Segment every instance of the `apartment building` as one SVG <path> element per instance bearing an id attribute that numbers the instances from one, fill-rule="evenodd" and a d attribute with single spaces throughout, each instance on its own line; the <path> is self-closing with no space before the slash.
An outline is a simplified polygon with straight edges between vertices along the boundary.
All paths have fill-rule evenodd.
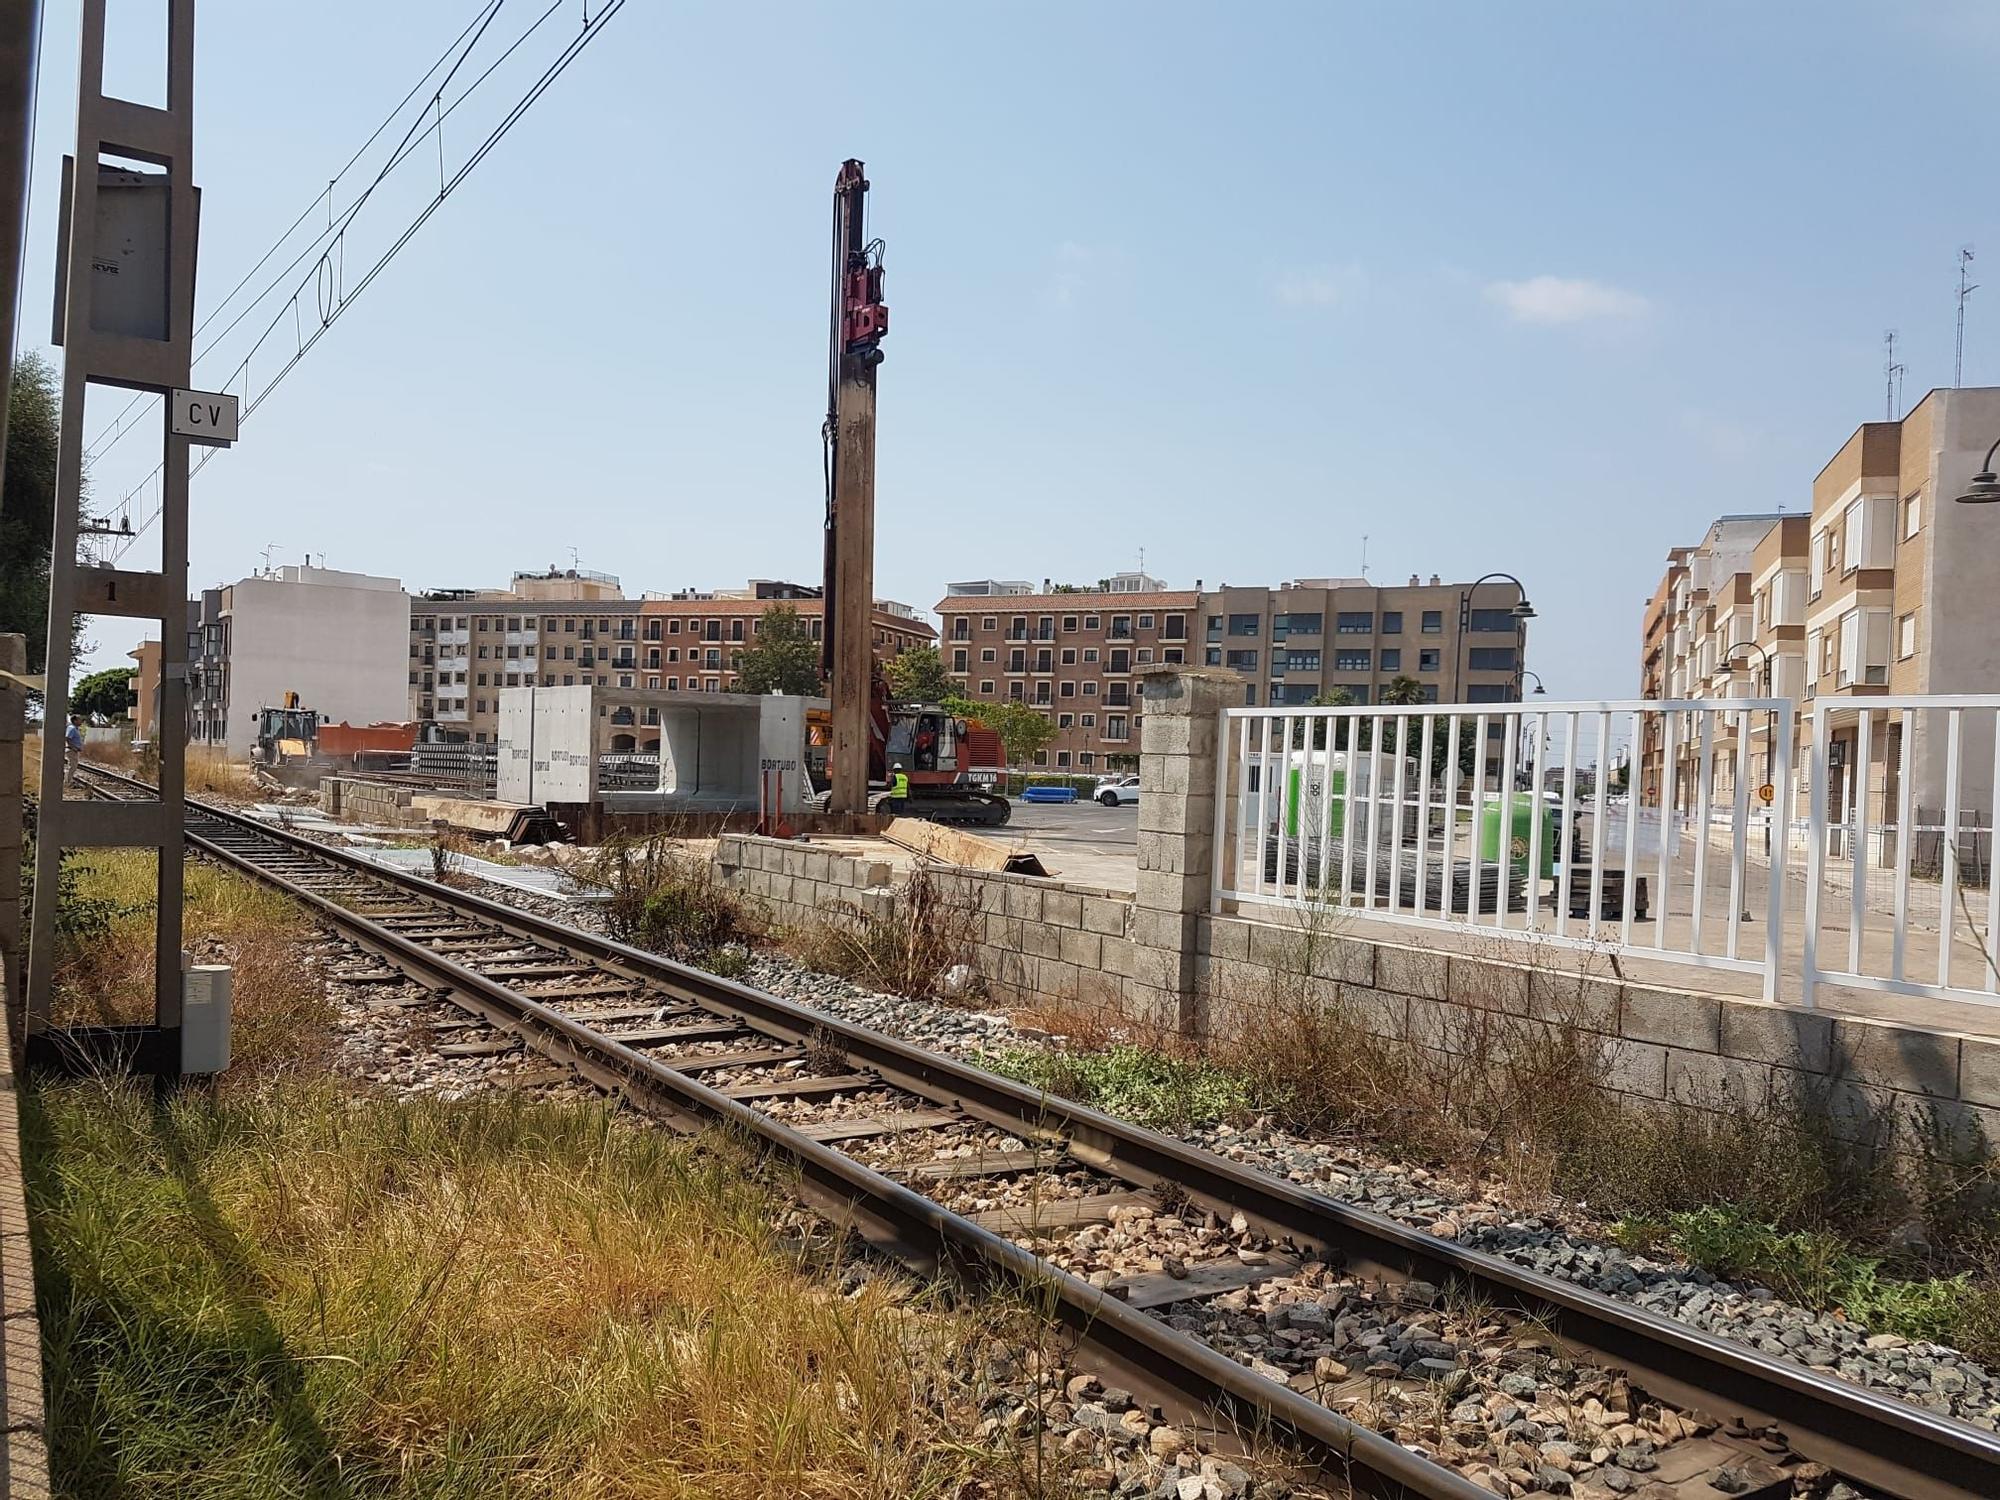
<path id="1" fill-rule="evenodd" d="M 1987 507 L 1955 505 L 2000 430 L 2000 387 L 1930 391 L 1900 422 L 1864 423 L 1816 477 L 1806 565 L 1805 696 L 1993 693 L 2000 690 L 2000 520 Z M 1947 776 L 1943 727 L 1926 714 L 1916 719 L 1910 757 L 1912 804 L 1920 810 L 1943 807 Z M 1990 816 L 1993 788 L 1990 719 L 1968 715 L 1962 747 L 1961 808 Z M 1901 715 L 1881 711 L 1871 715 L 1869 784 L 1881 791 L 1878 818 L 1900 798 Z M 1836 727 L 1830 758 L 1829 807 L 1843 806 L 1858 739 L 1858 726 Z"/>
<path id="2" fill-rule="evenodd" d="M 1810 706 L 1822 697 L 2000 692 L 2000 528 L 1983 508 L 1954 505 L 2000 430 L 2000 388 L 1933 390 L 1902 420 L 1861 425 L 1814 478 L 1810 513 L 1723 517 L 1696 548 L 1675 549 L 1642 623 L 1641 690 L 1649 698 L 1764 697 L 1765 693 L 1799 704 L 1792 807 L 1803 812 L 1809 792 Z M 1870 714 L 1870 757 L 1878 816 L 1900 796 L 1901 715 Z M 1945 782 L 1944 749 L 1920 715 L 1911 742 L 1912 802 L 1918 808 L 1942 806 Z M 1968 718 L 1961 795 L 1991 809 L 1991 739 Z M 1859 737 L 1854 719 L 1834 728 L 1828 806 L 1841 807 Z M 1652 728 L 1639 756 L 1642 795 L 1657 799 L 1663 770 L 1659 730 Z M 1751 773 L 1759 784 L 1776 779 L 1767 721 L 1751 729 Z M 1734 728 L 1719 733 L 1719 789 L 1733 786 Z"/>
<path id="3" fill-rule="evenodd" d="M 761 616 L 775 602 L 796 608 L 813 639 L 819 639 L 822 607 L 818 589 L 772 580 L 754 580 L 742 589 L 625 596 L 617 579 L 605 574 L 552 569 L 542 574 L 516 574 L 505 591 L 446 590 L 411 597 L 408 622 L 410 713 L 416 718 L 436 721 L 449 734 L 482 743 L 498 739 L 499 691 L 507 687 L 588 685 L 672 691 L 715 692 L 734 690 L 734 655 L 754 643 Z M 931 626 L 887 601 L 877 601 L 874 623 L 876 651 L 882 657 L 936 640 Z M 659 736 L 628 710 L 608 715 L 599 735 L 604 750 L 643 750 Z"/>
<path id="4" fill-rule="evenodd" d="M 1525 640 L 1521 590 L 1510 582 L 1485 583 L 1477 589 L 1412 576 L 1407 585 L 1381 586 L 1364 579 L 1298 579 L 1279 586 L 1155 591 L 1044 589 L 1040 594 L 999 599 L 949 595 L 939 603 L 946 665 L 973 699 L 1011 699 L 1049 712 L 1058 730 L 1043 759 L 1051 769 L 1093 770 L 1123 765 L 1137 750 L 1136 672 L 1151 664 L 1181 662 L 1229 668 L 1245 677 L 1245 703 L 1253 705 L 1303 704 L 1338 691 L 1359 704 L 1380 702 L 1390 682 L 1411 677 L 1429 701 L 1507 702 L 1519 696 Z M 1461 605 L 1467 606 L 1467 629 L 1460 629 Z"/>
<path id="5" fill-rule="evenodd" d="M 776 602 L 795 609 L 813 642 L 823 639 L 823 600 L 817 587 L 760 580 L 739 591 L 646 596 L 641 605 L 642 629 L 638 668 L 644 679 L 637 685 L 668 690 L 732 691 L 737 683 L 733 669 L 735 654 L 755 644 L 762 616 Z M 872 613 L 872 645 L 877 660 L 887 660 L 907 649 L 936 644 L 937 633 L 908 606 L 878 598 Z"/>
<path id="6" fill-rule="evenodd" d="M 1755 649 L 1753 564 L 1768 535 L 1798 537 L 1802 516 L 1788 519 L 1778 512 L 1726 515 L 1713 522 L 1698 545 L 1671 549 L 1661 581 L 1646 608 L 1642 630 L 1641 696 L 1658 700 L 1760 695 L 1762 677 Z M 1666 727 L 1656 717 L 1645 722 L 1637 756 L 1641 793 L 1650 798 L 1663 783 Z M 1685 768 L 1691 764 L 1692 748 L 1677 744 L 1676 759 Z"/>
<path id="7" fill-rule="evenodd" d="M 1023 595 L 949 595 L 938 604 L 944 663 L 972 700 L 1011 701 L 1034 707 L 1051 717 L 1057 732 L 1037 762 L 1056 769 L 1097 770 L 1136 764 L 1139 736 L 1137 672 L 1155 663 L 1192 661 L 1191 631 L 1199 596 L 1195 591 L 1056 590 L 1045 584 L 1042 593 Z"/>
<path id="8" fill-rule="evenodd" d="M 302 705 L 319 711 L 322 718 L 359 724 L 401 721 L 408 716 L 402 666 L 409 627 L 408 607 L 401 580 L 308 566 L 281 566 L 208 591 L 189 601 L 188 724 L 190 742 L 222 747 L 231 759 L 247 759 L 255 737 L 255 716 L 260 708 L 281 703 L 286 692 L 297 692 Z"/>
<path id="9" fill-rule="evenodd" d="M 1390 684 L 1404 677 L 1418 682 L 1425 702 L 1500 702 L 1518 699 L 1524 666 L 1526 618 L 1517 613 L 1524 597 L 1518 585 L 1503 581 L 1481 583 L 1475 592 L 1432 575 L 1427 583 L 1414 573 L 1404 585 L 1378 585 L 1365 578 L 1302 578 L 1271 587 L 1227 587 L 1201 593 L 1203 664 L 1230 668 L 1246 676 L 1245 703 L 1252 705 L 1295 705 L 1340 692 L 1357 704 L 1380 703 Z"/>

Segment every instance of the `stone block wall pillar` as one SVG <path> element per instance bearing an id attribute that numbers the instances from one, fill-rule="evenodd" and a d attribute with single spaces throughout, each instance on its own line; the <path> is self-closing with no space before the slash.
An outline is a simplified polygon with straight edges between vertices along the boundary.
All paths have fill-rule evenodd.
<path id="1" fill-rule="evenodd" d="M 1133 961 L 1126 985 L 1128 1007 L 1140 1020 L 1194 1037 L 1206 1029 L 1197 967 L 1197 920 L 1208 907 L 1215 870 L 1214 823 L 1221 709 L 1242 703 L 1243 680 L 1231 671 L 1175 666 L 1152 668 L 1141 677 L 1142 708 L 1136 895 L 1132 921 Z"/>
<path id="2" fill-rule="evenodd" d="M 23 851 L 23 749 L 26 690 L 9 677 L 0 677 L 0 986 L 12 1039 L 21 1037 L 25 951 L 23 943 L 20 870 Z M 0 673 L 20 675 L 26 672 L 26 641 L 20 633 L 0 633 Z"/>

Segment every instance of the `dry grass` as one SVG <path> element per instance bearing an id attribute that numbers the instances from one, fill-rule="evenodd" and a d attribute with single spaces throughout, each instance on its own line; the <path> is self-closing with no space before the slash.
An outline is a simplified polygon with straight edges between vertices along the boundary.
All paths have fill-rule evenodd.
<path id="1" fill-rule="evenodd" d="M 190 860 L 185 867 L 182 942 L 197 962 L 230 964 L 235 968 L 234 1065 L 224 1080 L 230 1088 L 315 1068 L 331 1046 L 332 1008 L 314 971 L 300 963 L 300 947 L 317 936 L 311 920 L 282 894 L 218 866 Z M 55 975 L 54 1019 L 58 1025 L 150 1022 L 154 997 L 153 938 L 156 923 L 157 857 L 149 851 L 91 849 L 71 855 L 72 880 L 65 901 L 65 921 Z"/>
<path id="2" fill-rule="evenodd" d="M 712 861 L 692 853 L 673 834 L 655 834 L 642 838 L 614 837 L 570 873 L 608 892 L 602 915 L 613 938 L 724 974 L 740 973 L 747 964 L 747 945 L 760 923 L 750 904 L 723 884 Z"/>
<path id="3" fill-rule="evenodd" d="M 785 944 L 796 959 L 807 966 L 885 992 L 920 999 L 936 998 L 947 973 L 962 965 L 970 972 L 983 921 L 976 907 L 953 898 L 926 862 L 918 864 L 880 912 L 850 902 L 829 907 L 817 925 L 788 934 Z M 969 982 L 959 993 L 970 993 Z"/>
<path id="4" fill-rule="evenodd" d="M 31 1177 L 58 1488 L 72 1495 L 542 1497 L 931 1497 L 1062 1492 L 1022 1482 L 1035 1466 L 970 1445 L 985 1355 L 1000 1352 L 992 1325 L 909 1301 L 877 1280 L 843 1296 L 815 1264 L 827 1248 L 786 1249 L 770 1226 L 775 1203 L 722 1151 L 619 1125 L 606 1109 L 501 1101 L 357 1103 L 325 1090 L 293 1087 L 257 1097 L 152 1106 L 137 1093 L 84 1084 L 46 1091 L 31 1101 Z"/>

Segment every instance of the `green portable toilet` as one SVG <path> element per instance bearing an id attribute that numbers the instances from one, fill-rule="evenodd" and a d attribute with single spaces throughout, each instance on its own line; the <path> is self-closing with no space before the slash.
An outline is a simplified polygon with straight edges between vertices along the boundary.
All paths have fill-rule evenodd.
<path id="1" fill-rule="evenodd" d="M 1535 794 L 1517 793 L 1512 799 L 1510 814 L 1509 862 L 1514 871 L 1526 874 L 1533 845 L 1533 808 Z M 1491 865 L 1500 861 L 1501 797 L 1493 795 L 1483 798 L 1477 813 L 1478 846 L 1482 860 Z M 1545 810 L 1542 820 L 1539 876 L 1544 879 L 1553 878 L 1559 819 L 1553 812 Z"/>

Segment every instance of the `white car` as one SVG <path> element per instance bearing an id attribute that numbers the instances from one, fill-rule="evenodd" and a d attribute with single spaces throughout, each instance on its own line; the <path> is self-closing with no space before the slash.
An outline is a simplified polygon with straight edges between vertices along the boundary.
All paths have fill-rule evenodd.
<path id="1" fill-rule="evenodd" d="M 1138 775 L 1133 775 L 1101 779 L 1094 794 L 1095 800 L 1108 808 L 1138 803 L 1140 788 Z"/>

